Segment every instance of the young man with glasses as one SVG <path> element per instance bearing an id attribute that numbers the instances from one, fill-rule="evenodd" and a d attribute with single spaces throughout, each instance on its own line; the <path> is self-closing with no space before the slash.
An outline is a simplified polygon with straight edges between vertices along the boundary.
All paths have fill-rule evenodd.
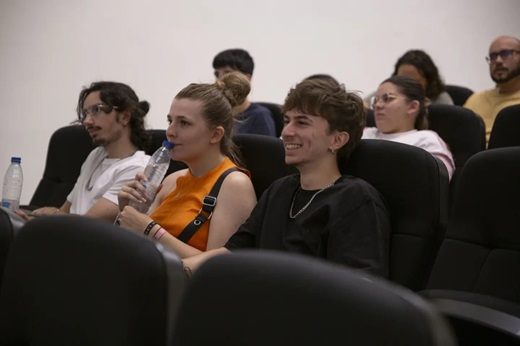
<path id="1" fill-rule="evenodd" d="M 80 174 L 73 189 L 64 203 L 60 208 L 46 207 L 35 210 L 30 216 L 19 214 L 27 220 L 37 216 L 56 214 L 78 214 L 97 218 L 113 222 L 119 212 L 117 195 L 122 186 L 133 179 L 138 172 L 144 171 L 150 157 L 142 151 L 148 144 L 149 137 L 144 127 L 144 119 L 149 109 L 149 102 L 141 101 L 130 87 L 121 83 L 103 81 L 94 83 L 80 92 L 77 109 L 78 119 L 92 138 L 94 144 L 99 145 L 89 155 L 82 166 Z"/>
<path id="2" fill-rule="evenodd" d="M 473 94 L 463 106 L 472 110 L 484 119 L 486 127 L 486 140 L 489 140 L 489 136 L 496 116 L 500 110 L 508 106 L 516 104 L 520 104 L 520 39 L 508 36 L 502 36 L 495 39 L 492 43 L 489 50 L 489 54 L 486 58 L 489 65 L 490 76 L 497 86 L 493 89 L 487 90 Z"/>

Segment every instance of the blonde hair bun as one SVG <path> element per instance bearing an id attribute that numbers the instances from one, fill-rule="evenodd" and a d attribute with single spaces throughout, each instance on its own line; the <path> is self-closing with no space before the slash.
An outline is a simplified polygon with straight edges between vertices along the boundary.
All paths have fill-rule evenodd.
<path id="1" fill-rule="evenodd" d="M 221 90 L 224 96 L 229 102 L 233 108 L 234 107 L 243 104 L 250 92 L 251 88 L 249 80 L 245 75 L 239 72 L 232 72 L 226 74 L 220 78 L 215 82 L 215 86 L 220 90 Z"/>

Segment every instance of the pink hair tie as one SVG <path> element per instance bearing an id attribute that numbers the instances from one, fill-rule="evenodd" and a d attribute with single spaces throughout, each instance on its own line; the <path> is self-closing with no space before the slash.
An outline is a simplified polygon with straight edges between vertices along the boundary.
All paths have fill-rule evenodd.
<path id="1" fill-rule="evenodd" d="M 153 239 L 158 241 L 166 232 L 167 234 L 167 231 L 163 228 L 162 227 L 154 234 Z"/>

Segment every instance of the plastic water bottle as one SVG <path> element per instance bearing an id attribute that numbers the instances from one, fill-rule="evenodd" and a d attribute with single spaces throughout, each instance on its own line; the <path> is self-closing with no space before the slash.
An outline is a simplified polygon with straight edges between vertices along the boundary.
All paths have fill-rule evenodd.
<path id="1" fill-rule="evenodd" d="M 155 151 L 148 163 L 144 172 L 144 174 L 148 180 L 142 183 L 146 190 L 146 203 L 141 203 L 130 201 L 129 205 L 141 212 L 146 213 L 154 200 L 157 188 L 163 180 L 170 163 L 170 151 L 173 147 L 173 143 L 165 140 L 160 148 Z"/>
<path id="2" fill-rule="evenodd" d="M 23 174 L 21 166 L 21 157 L 12 157 L 10 166 L 8 168 L 4 177 L 4 181 L 2 195 L 2 199 L 1 206 L 13 210 L 19 209 L 19 205 L 23 183 Z"/>

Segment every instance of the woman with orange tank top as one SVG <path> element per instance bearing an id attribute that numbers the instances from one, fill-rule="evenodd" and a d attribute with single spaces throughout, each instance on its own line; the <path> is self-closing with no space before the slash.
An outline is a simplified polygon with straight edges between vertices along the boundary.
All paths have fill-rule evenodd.
<path id="1" fill-rule="evenodd" d="M 233 126 L 232 107 L 242 103 L 250 91 L 250 85 L 246 77 L 237 73 L 229 73 L 212 84 L 190 84 L 178 93 L 174 99 L 167 117 L 169 124 L 166 134 L 168 140 L 172 143 L 171 158 L 186 163 L 188 168 L 171 174 L 166 177 L 147 215 L 128 205 L 129 201 L 144 202 L 144 190 L 141 181 L 146 179 L 143 174 L 138 174 L 135 180 L 124 186 L 118 194 L 121 212 L 118 220 L 121 226 L 156 240 L 173 249 L 183 258 L 223 246 L 229 238 L 247 218 L 256 203 L 255 193 L 249 176 L 249 172 L 242 168 L 234 145 L 231 139 L 231 133 Z M 220 179 L 221 185 L 216 203 L 207 197 Z M 208 205 L 214 204 L 214 210 L 206 213 L 203 209 L 203 201 Z"/>

